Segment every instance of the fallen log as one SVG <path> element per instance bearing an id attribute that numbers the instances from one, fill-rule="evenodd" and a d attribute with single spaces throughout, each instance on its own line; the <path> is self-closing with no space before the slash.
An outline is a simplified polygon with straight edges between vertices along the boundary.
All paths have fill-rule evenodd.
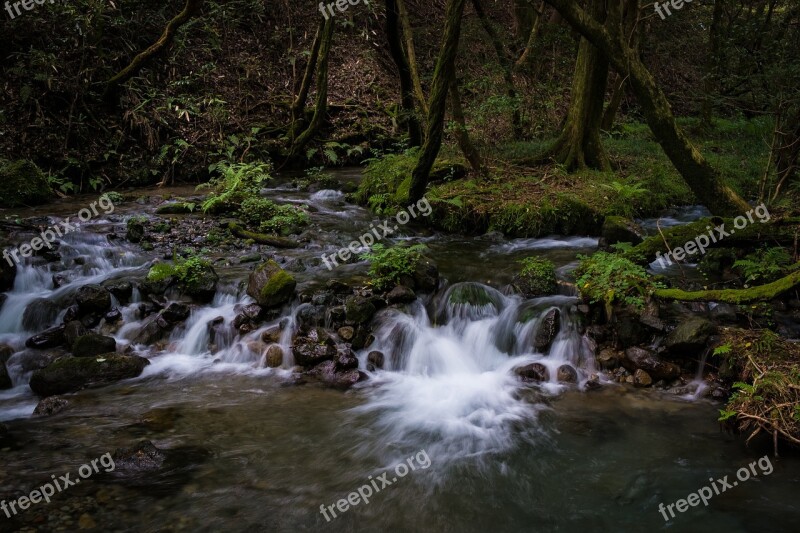
<path id="1" fill-rule="evenodd" d="M 796 271 L 774 282 L 764 285 L 743 289 L 728 289 L 693 291 L 686 291 L 679 289 L 655 289 L 654 296 L 661 299 L 694 302 L 716 302 L 734 304 L 744 304 L 769 301 L 791 290 L 800 285 L 800 262 L 793 267 Z"/>
<path id="2" fill-rule="evenodd" d="M 265 244 L 279 248 L 298 248 L 300 244 L 290 239 L 277 236 L 264 234 L 250 231 L 243 228 L 238 224 L 232 222 L 228 224 L 228 228 L 234 236 L 245 239 L 249 239 L 261 244 Z"/>

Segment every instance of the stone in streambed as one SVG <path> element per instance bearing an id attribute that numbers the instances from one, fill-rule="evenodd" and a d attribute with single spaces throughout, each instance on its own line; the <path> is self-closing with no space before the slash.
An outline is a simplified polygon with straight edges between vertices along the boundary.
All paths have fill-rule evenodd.
<path id="1" fill-rule="evenodd" d="M 414 302 L 417 298 L 415 292 L 410 288 L 400 285 L 398 285 L 387 294 L 386 298 L 389 304 L 405 304 Z"/>
<path id="2" fill-rule="evenodd" d="M 371 351 L 368 355 L 367 362 L 368 360 L 367 369 L 370 371 L 374 371 L 378 369 L 383 369 L 385 362 L 385 357 L 383 353 L 379 351 Z"/>
<path id="3" fill-rule="evenodd" d="M 305 367 L 312 367 L 326 360 L 331 360 L 336 356 L 337 352 L 336 346 L 334 342 L 326 332 L 320 328 L 312 328 L 305 337 L 297 337 L 294 342 L 292 349 L 296 363 Z"/>
<path id="4" fill-rule="evenodd" d="M 76 296 L 76 301 L 81 315 L 93 313 L 105 314 L 111 307 L 111 294 L 103 287 L 99 285 L 86 285 L 78 289 Z"/>
<path id="5" fill-rule="evenodd" d="M 6 363 L 0 360 L 0 390 L 12 389 L 13 383 L 9 375 L 7 368 Z"/>
<path id="6" fill-rule="evenodd" d="M 92 357 L 104 354 L 111 353 L 116 351 L 116 340 L 112 337 L 105 336 L 94 333 L 89 333 L 78 338 L 72 347 L 72 352 L 75 357 Z"/>
<path id="7" fill-rule="evenodd" d="M 646 371 L 642 369 L 637 369 L 634 374 L 633 379 L 634 385 L 641 388 L 648 387 L 652 385 L 653 381 L 652 377 Z"/>
<path id="8" fill-rule="evenodd" d="M 53 348 L 61 346 L 64 342 L 64 336 L 65 326 L 61 325 L 46 330 L 27 339 L 25 344 L 27 348 L 42 349 Z"/>
<path id="9" fill-rule="evenodd" d="M 377 310 L 372 301 L 364 297 L 355 295 L 347 298 L 345 303 L 346 321 L 350 324 L 363 324 L 371 321 Z"/>
<path id="10" fill-rule="evenodd" d="M 552 309 L 544 317 L 536 332 L 534 342 L 534 348 L 540 353 L 544 354 L 548 353 L 556 337 L 560 331 L 561 324 L 560 321 L 560 311 L 557 309 Z"/>
<path id="11" fill-rule="evenodd" d="M 570 383 L 574 384 L 578 382 L 578 372 L 570 365 L 566 364 L 560 366 L 557 370 L 557 378 L 558 382 L 563 383 Z"/>
<path id="12" fill-rule="evenodd" d="M 716 333 L 716 328 L 713 323 L 706 319 L 701 317 L 694 317 L 680 323 L 667 337 L 665 341 L 665 345 L 669 353 L 674 356 L 693 357 L 699 355 L 707 346 L 710 337 Z"/>
<path id="13" fill-rule="evenodd" d="M 293 277 L 284 270 L 273 260 L 269 260 L 256 268 L 249 278 L 247 290 L 247 294 L 256 299 L 259 305 L 269 308 L 281 306 L 291 301 L 294 296 L 297 283 Z"/>
<path id="14" fill-rule="evenodd" d="M 270 368 L 277 368 L 282 366 L 284 357 L 283 350 L 280 345 L 276 344 L 272 344 L 267 348 L 265 356 L 266 366 Z"/>
<path id="15" fill-rule="evenodd" d="M 315 379 L 330 387 L 342 390 L 348 389 L 360 381 L 367 379 L 366 375 L 354 369 L 343 371 L 337 371 L 335 361 L 324 361 L 305 374 Z"/>
<path id="16" fill-rule="evenodd" d="M 638 369 L 644 370 L 656 381 L 664 379 L 671 380 L 680 376 L 680 368 L 674 364 L 660 360 L 656 355 L 649 351 L 638 347 L 633 347 L 625 350 L 625 357 L 621 362 L 623 367 L 630 372 L 634 372 Z"/>
<path id="17" fill-rule="evenodd" d="M 45 397 L 75 392 L 88 387 L 104 386 L 126 379 L 138 377 L 149 363 L 147 359 L 136 356 L 128 356 L 111 353 L 96 357 L 64 357 L 52 363 L 45 368 L 34 372 L 30 381 L 30 387 L 37 395 Z"/>
<path id="18" fill-rule="evenodd" d="M 534 363 L 524 366 L 515 368 L 514 371 L 523 381 L 530 382 L 546 382 L 550 380 L 549 370 L 546 366 L 540 363 Z"/>
<path id="19" fill-rule="evenodd" d="M 31 301 L 26 307 L 23 313 L 22 322 L 23 328 L 27 331 L 37 331 L 46 328 L 52 324 L 58 315 L 59 309 L 57 304 L 45 298 L 38 298 Z"/>
<path id="20" fill-rule="evenodd" d="M 57 396 L 51 396 L 40 401 L 37 405 L 33 413 L 36 416 L 51 416 L 59 413 L 66 409 L 69 405 L 69 402 L 64 398 Z"/>

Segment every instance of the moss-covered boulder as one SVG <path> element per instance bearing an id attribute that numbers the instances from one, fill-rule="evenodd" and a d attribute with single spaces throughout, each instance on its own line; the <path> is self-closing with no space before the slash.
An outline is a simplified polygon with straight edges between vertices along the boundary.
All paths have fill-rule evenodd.
<path id="1" fill-rule="evenodd" d="M 297 283 L 293 277 L 279 266 L 275 261 L 269 260 L 258 266 L 250 276 L 248 281 L 247 294 L 256 299 L 257 303 L 263 307 L 277 307 L 288 303 L 294 296 Z"/>
<path id="2" fill-rule="evenodd" d="M 33 373 L 29 384 L 31 388 L 37 395 L 45 397 L 75 392 L 88 387 L 105 386 L 123 380 L 138 377 L 149 363 L 147 359 L 136 356 L 121 355 L 112 353 L 93 357 L 65 357 L 57 360 L 43 369 L 37 370 Z"/>
<path id="3" fill-rule="evenodd" d="M 519 292 L 527 298 L 531 298 L 555 294 L 558 292 L 558 284 L 554 264 L 550 261 L 545 259 L 534 257 L 530 257 L 521 261 L 522 267 L 521 271 L 515 276 L 512 283 Z"/>
<path id="4" fill-rule="evenodd" d="M 52 192 L 44 174 L 33 162 L 26 160 L 8 161 L 0 159 L 0 207 L 14 207 L 30 205 L 38 205 L 46 202 L 50 199 Z"/>
<path id="5" fill-rule="evenodd" d="M 716 328 L 714 324 L 706 318 L 700 317 L 694 317 L 681 322 L 666 338 L 665 345 L 669 353 L 674 356 L 694 357 L 705 349 L 711 336 L 716 333 Z"/>
<path id="6" fill-rule="evenodd" d="M 629 219 L 617 216 L 606 217 L 601 230 L 600 249 L 607 249 L 612 245 L 620 243 L 629 243 L 636 245 L 642 242 L 646 235 L 642 228 Z"/>
<path id="7" fill-rule="evenodd" d="M 345 303 L 346 321 L 350 324 L 362 324 L 370 322 L 377 311 L 376 307 L 371 300 L 361 296 L 354 295 L 347 298 Z"/>
<path id="8" fill-rule="evenodd" d="M 99 355 L 116 351 L 116 341 L 113 337 L 105 336 L 94 333 L 88 333 L 76 339 L 72 347 L 72 352 L 75 357 L 93 357 Z"/>

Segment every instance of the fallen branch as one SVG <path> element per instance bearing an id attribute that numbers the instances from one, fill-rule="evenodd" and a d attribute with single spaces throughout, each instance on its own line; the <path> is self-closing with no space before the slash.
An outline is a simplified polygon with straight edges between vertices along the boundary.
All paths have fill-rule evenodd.
<path id="1" fill-rule="evenodd" d="M 691 302 L 720 302 L 732 304 L 742 304 L 769 301 L 791 290 L 800 285 L 800 262 L 794 267 L 798 269 L 787 276 L 769 284 L 745 289 L 733 289 L 690 291 L 686 291 L 679 289 L 657 289 L 653 294 L 658 298 L 668 300 L 675 300 Z"/>
<path id="2" fill-rule="evenodd" d="M 259 233 L 250 231 L 243 228 L 239 225 L 235 223 L 229 223 L 228 228 L 234 236 L 245 239 L 249 239 L 261 244 L 265 244 L 273 246 L 277 248 L 295 248 L 299 247 L 299 243 L 287 238 Z"/>

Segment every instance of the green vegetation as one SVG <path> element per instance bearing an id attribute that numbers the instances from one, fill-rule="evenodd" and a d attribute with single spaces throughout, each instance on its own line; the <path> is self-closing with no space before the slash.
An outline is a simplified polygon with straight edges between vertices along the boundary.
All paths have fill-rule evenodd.
<path id="1" fill-rule="evenodd" d="M 198 294 L 212 290 L 218 278 L 210 261 L 199 256 L 193 255 L 185 259 L 177 259 L 174 264 L 164 263 L 156 263 L 149 270 L 147 280 L 151 282 L 157 283 L 173 279 L 188 295 Z"/>
<path id="2" fill-rule="evenodd" d="M 647 273 L 644 268 L 617 254 L 602 252 L 598 252 L 589 257 L 580 256 L 581 262 L 576 271 L 576 283 L 581 293 L 593 303 L 605 303 L 607 315 L 611 317 L 611 307 L 616 303 L 634 306 L 640 310 L 644 307 L 647 299 L 661 286 L 658 282 L 654 282 Z"/>
<path id="3" fill-rule="evenodd" d="M 258 232 L 275 234 L 285 236 L 300 233 L 303 227 L 307 225 L 309 221 L 308 213 L 300 207 L 292 205 L 278 205 L 270 200 L 260 197 L 252 197 L 243 201 L 238 211 L 239 218 L 246 226 Z"/>
<path id="4" fill-rule="evenodd" d="M 0 159 L 0 207 L 15 207 L 40 204 L 45 202 L 51 197 L 52 193 L 47 179 L 40 169 L 32 162 L 27 160 L 9 161 Z"/>
<path id="5" fill-rule="evenodd" d="M 248 199 L 258 196 L 260 190 L 271 178 L 272 166 L 268 163 L 235 163 L 223 162 L 215 165 L 215 170 L 218 174 L 207 183 L 198 186 L 198 190 L 205 189 L 212 191 L 202 205 L 203 212 L 217 212 L 230 211 Z"/>
<path id="6" fill-rule="evenodd" d="M 527 257 L 518 262 L 523 266 L 520 272 L 516 279 L 516 283 L 528 297 L 554 294 L 558 292 L 558 285 L 555 270 L 555 265 L 550 261 L 546 259 L 535 257 Z"/>
<path id="7" fill-rule="evenodd" d="M 792 257 L 788 250 L 782 247 L 764 247 L 749 255 L 744 258 L 737 261 L 733 264 L 733 270 L 742 275 L 744 279 L 745 284 L 757 283 L 758 284 L 773 282 L 787 274 L 788 269 L 793 263 Z"/>
<path id="8" fill-rule="evenodd" d="M 391 288 L 400 281 L 401 277 L 413 275 L 423 257 L 423 253 L 427 250 L 426 246 L 421 244 L 409 246 L 403 244 L 387 247 L 381 244 L 375 244 L 370 251 L 362 254 L 361 258 L 370 261 L 370 268 L 369 273 L 372 279 L 372 285 L 379 290 L 386 290 Z"/>

